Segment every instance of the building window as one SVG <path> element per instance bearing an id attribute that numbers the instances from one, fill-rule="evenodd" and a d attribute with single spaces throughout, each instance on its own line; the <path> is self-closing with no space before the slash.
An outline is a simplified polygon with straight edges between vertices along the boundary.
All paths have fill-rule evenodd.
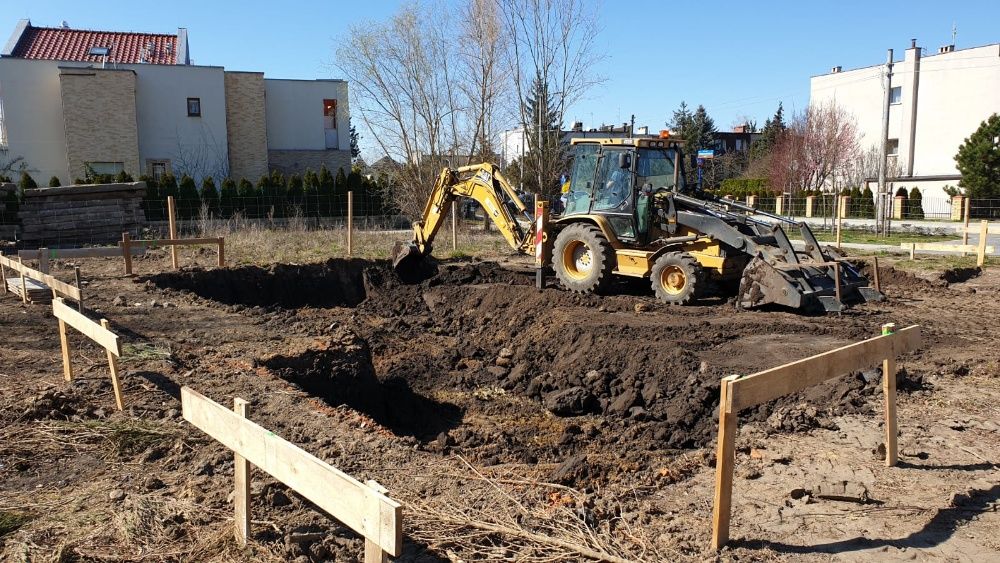
<path id="1" fill-rule="evenodd" d="M 888 156 L 897 156 L 899 151 L 899 139 L 888 139 L 886 146 L 886 152 Z"/>
<path id="2" fill-rule="evenodd" d="M 85 165 L 87 178 L 90 178 L 94 176 L 114 176 L 124 171 L 124 162 L 86 162 Z"/>
<path id="3" fill-rule="evenodd" d="M 148 160 L 147 165 L 148 173 L 155 181 L 159 182 L 166 174 L 170 172 L 170 160 Z"/>
<path id="4" fill-rule="evenodd" d="M 890 88 L 890 104 L 900 104 L 901 102 L 902 94 L 901 90 L 901 86 L 900 86 Z"/>
<path id="5" fill-rule="evenodd" d="M 337 100 L 333 99 L 323 99 L 324 129 L 337 129 L 336 115 L 337 111 Z"/>
<path id="6" fill-rule="evenodd" d="M 201 111 L 200 98 L 187 98 L 187 112 L 188 116 L 194 116 L 201 117 Z"/>

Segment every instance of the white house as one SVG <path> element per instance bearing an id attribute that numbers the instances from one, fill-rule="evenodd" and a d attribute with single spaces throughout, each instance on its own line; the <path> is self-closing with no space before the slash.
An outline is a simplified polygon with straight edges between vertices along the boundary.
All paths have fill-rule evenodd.
<path id="1" fill-rule="evenodd" d="M 924 196 L 925 211 L 940 208 L 948 197 L 940 187 L 947 185 L 957 186 L 960 177 L 954 161 L 959 145 L 991 115 L 1000 112 L 1000 43 L 957 50 L 950 44 L 929 55 L 914 40 L 901 61 L 894 62 L 892 70 L 887 151 L 899 171 L 898 177 L 892 179 L 894 187 L 918 187 Z M 812 77 L 810 83 L 810 103 L 834 102 L 856 116 L 863 147 L 878 146 L 882 133 L 884 64 L 847 71 L 834 67 L 830 73 Z"/>
<path id="2" fill-rule="evenodd" d="M 175 35 L 36 27 L 22 19 L 0 53 L 0 151 L 0 159 L 18 159 L 40 184 L 55 175 L 65 185 L 91 171 L 112 174 L 125 170 L 134 176 L 188 173 L 197 179 L 207 176 L 255 179 L 272 168 L 294 173 L 324 165 L 332 170 L 350 167 L 350 128 L 347 83 L 341 80 L 277 80 L 264 77 L 262 72 L 233 72 L 217 66 L 190 65 L 187 32 L 180 28 Z"/>

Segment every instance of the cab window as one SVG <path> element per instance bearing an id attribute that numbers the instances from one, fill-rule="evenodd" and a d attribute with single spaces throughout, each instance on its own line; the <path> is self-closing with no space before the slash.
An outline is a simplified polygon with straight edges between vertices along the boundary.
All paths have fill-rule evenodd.
<path id="1" fill-rule="evenodd" d="M 617 210 L 630 213 L 630 209 L 624 209 L 630 201 L 631 191 L 631 168 L 620 168 L 619 163 L 619 156 L 623 151 L 605 149 L 599 164 L 596 178 L 597 182 L 594 196 L 595 202 L 594 211 L 608 211 Z"/>
<path id="2" fill-rule="evenodd" d="M 581 144 L 575 146 L 574 159 L 570 181 L 570 190 L 564 196 L 566 200 L 564 214 L 568 215 L 573 214 L 588 213 L 590 209 L 590 204 L 598 158 L 599 147 L 595 144 Z"/>
<path id="3" fill-rule="evenodd" d="M 663 188 L 672 189 L 674 185 L 674 160 L 675 154 L 673 150 L 652 149 L 640 150 L 636 171 L 637 179 L 637 185 L 642 186 L 648 183 L 652 185 L 653 189 Z"/>

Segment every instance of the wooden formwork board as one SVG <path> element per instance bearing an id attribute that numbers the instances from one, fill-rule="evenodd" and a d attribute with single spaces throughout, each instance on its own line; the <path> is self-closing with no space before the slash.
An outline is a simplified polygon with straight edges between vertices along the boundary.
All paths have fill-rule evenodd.
<path id="1" fill-rule="evenodd" d="M 0 255 L 0 265 L 11 268 L 18 273 L 24 278 L 34 280 L 43 284 L 49 289 L 64 297 L 80 301 L 82 298 L 81 292 L 79 288 L 57 279 L 50 275 L 26 266 L 19 260 L 14 260 L 6 256 Z"/>
<path id="2" fill-rule="evenodd" d="M 6 278 L 7 289 L 19 297 L 25 297 L 32 302 L 41 303 L 46 303 L 52 300 L 52 292 L 50 288 L 34 279 L 26 278 L 23 280 L 24 288 L 22 288 L 22 278 Z"/>
<path id="3" fill-rule="evenodd" d="M 241 461 L 247 462 L 271 475 L 368 540 L 381 551 L 397 557 L 402 549 L 402 506 L 379 490 L 363 483 L 251 421 L 187 387 L 182 387 L 181 392 L 183 418 L 241 457 Z"/>

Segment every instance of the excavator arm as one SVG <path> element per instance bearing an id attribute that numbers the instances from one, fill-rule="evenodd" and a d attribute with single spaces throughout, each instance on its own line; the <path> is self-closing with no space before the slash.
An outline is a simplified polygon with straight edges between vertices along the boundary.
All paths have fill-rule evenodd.
<path id="1" fill-rule="evenodd" d="M 409 244 L 397 243 L 393 251 L 395 269 L 400 270 L 430 254 L 433 247 L 433 240 L 447 217 L 452 201 L 460 197 L 468 197 L 478 202 L 512 248 L 521 252 L 530 252 L 533 244 L 531 233 L 519 224 L 514 213 L 521 214 L 530 224 L 532 219 L 525 205 L 494 164 L 483 163 L 454 169 L 444 168 L 440 173 L 420 219 L 413 222 L 413 240 Z"/>

